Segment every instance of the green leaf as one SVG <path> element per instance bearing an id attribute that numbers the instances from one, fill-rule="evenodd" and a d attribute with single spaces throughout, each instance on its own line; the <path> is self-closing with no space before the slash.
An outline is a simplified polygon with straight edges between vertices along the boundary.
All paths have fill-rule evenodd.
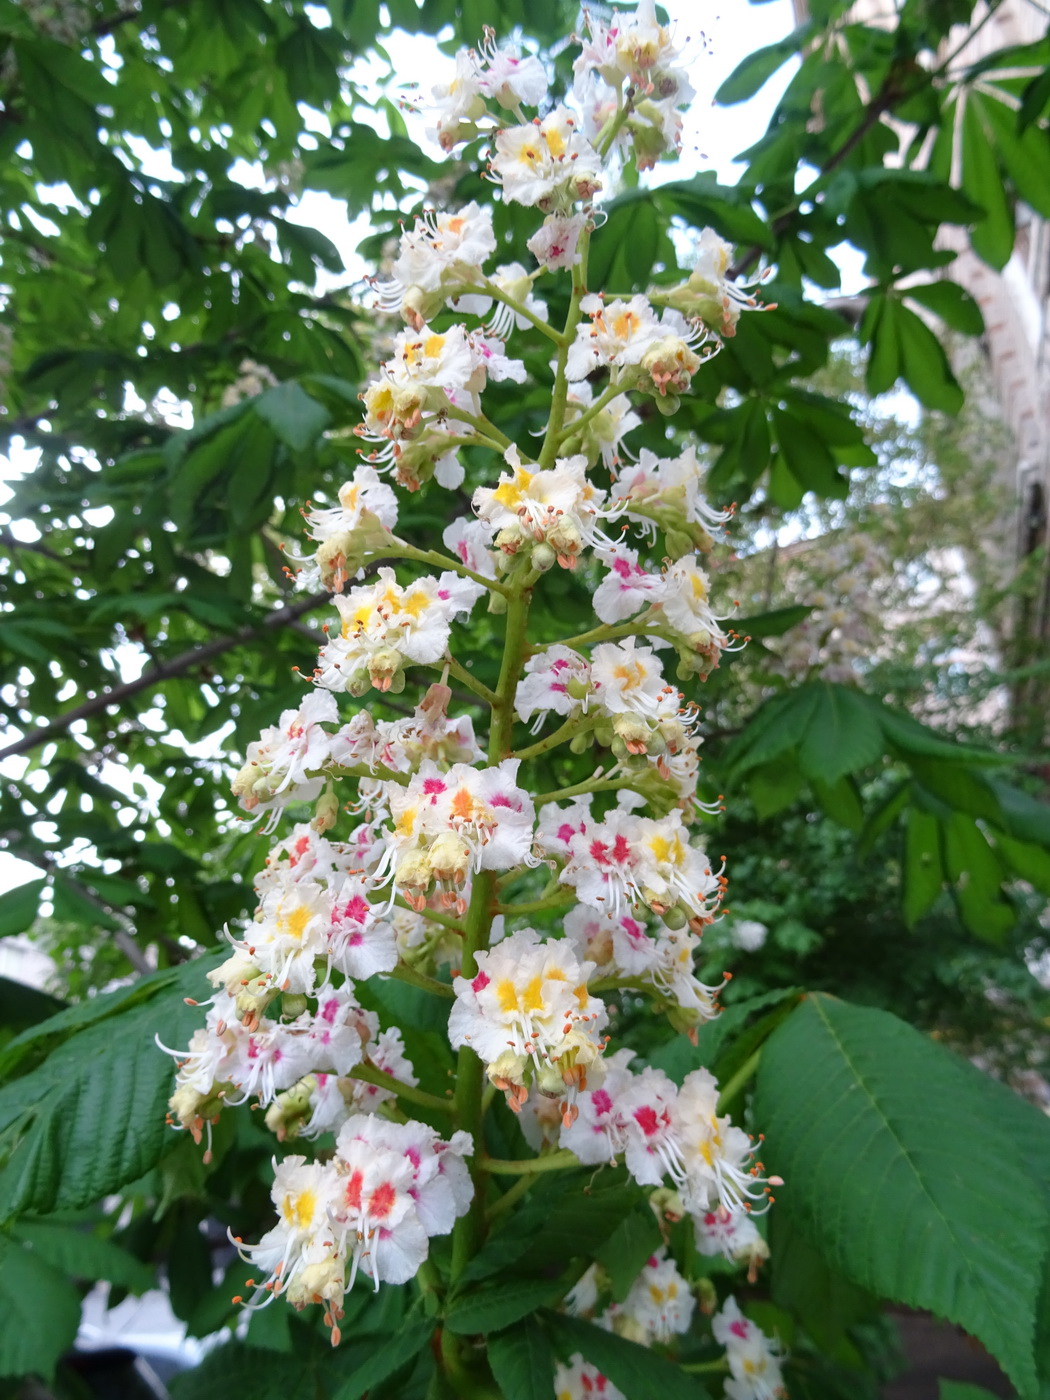
<path id="1" fill-rule="evenodd" d="M 994 143 L 996 152 L 1019 196 L 1044 218 L 1050 217 L 1050 137 L 1045 127 L 1033 125 L 1021 132 L 1018 127 L 1018 116 L 1012 108 L 986 91 L 971 94 L 970 100 L 977 108 Z"/>
<path id="2" fill-rule="evenodd" d="M 80 1319 L 80 1299 L 76 1290 L 62 1274 L 27 1247 L 0 1234 L 0 1376 L 20 1376 L 36 1374 L 49 1378 L 54 1374 L 55 1363 L 74 1341 Z"/>
<path id="3" fill-rule="evenodd" d="M 901 374 L 901 354 L 897 326 L 898 302 L 882 293 L 871 297 L 859 330 L 861 339 L 871 347 L 866 369 L 866 384 L 869 394 L 876 396 L 889 390 Z"/>
<path id="4" fill-rule="evenodd" d="M 878 1311 L 877 1300 L 830 1269 L 825 1258 L 795 1228 L 788 1213 L 774 1208 L 770 1215 L 771 1292 L 773 1302 L 791 1312 L 824 1351 L 831 1354 L 841 1347 L 849 1327 Z"/>
<path id="5" fill-rule="evenodd" d="M 984 330 L 984 318 L 976 301 L 957 283 L 947 280 L 920 285 L 908 285 L 904 290 L 906 297 L 919 303 L 934 313 L 950 328 L 968 335 L 981 335 Z"/>
<path id="6" fill-rule="evenodd" d="M 509 1330 L 491 1335 L 488 1340 L 487 1357 L 496 1382 L 505 1400 L 555 1400 L 554 1387 L 555 1359 L 546 1331 L 534 1317 L 526 1317 Z"/>
<path id="7" fill-rule="evenodd" d="M 781 759 L 776 762 L 765 765 L 752 771 L 748 781 L 748 790 L 759 820 L 764 821 L 790 805 L 798 795 L 805 780 L 795 763 L 788 759 Z"/>
<path id="8" fill-rule="evenodd" d="M 98 1236 L 88 1230 L 56 1220 L 23 1218 L 13 1228 L 13 1235 L 43 1260 L 74 1280 L 105 1280 L 140 1294 L 155 1285 L 154 1271 L 109 1239 Z"/>
<path id="9" fill-rule="evenodd" d="M 812 613 L 813 607 L 804 605 L 793 605 L 733 620 L 734 628 L 744 636 L 758 638 L 782 636 Z"/>
<path id="10" fill-rule="evenodd" d="M 794 54 L 804 48 L 814 27 L 810 21 L 797 28 L 782 40 L 753 52 L 745 58 L 723 82 L 715 94 L 715 101 L 721 105 L 731 105 L 752 97 L 781 66 Z"/>
<path id="11" fill-rule="evenodd" d="M 856 782 L 848 775 L 839 779 L 836 783 L 829 785 L 817 780 L 813 780 L 813 789 L 819 803 L 830 818 L 848 829 L 858 832 L 862 829 L 864 822 L 864 809 Z"/>
<path id="12" fill-rule="evenodd" d="M 497 1283 L 455 1297 L 449 1306 L 444 1323 L 453 1332 L 470 1335 L 502 1330 L 552 1300 L 553 1296 L 561 1290 L 557 1280 L 516 1279 L 508 1282 Z"/>
<path id="13" fill-rule="evenodd" d="M 36 919 L 41 894 L 47 882 L 45 878 L 32 880 L 0 896 L 0 938 L 15 935 L 28 929 Z"/>
<path id="14" fill-rule="evenodd" d="M 662 1400 L 697 1400 L 707 1393 L 699 1382 L 656 1352 L 583 1320 L 555 1313 L 546 1313 L 544 1319 L 557 1344 L 568 1355 L 579 1352 L 631 1400 L 651 1400 L 656 1395 Z"/>
<path id="15" fill-rule="evenodd" d="M 595 1255 L 597 1262 L 601 1264 L 609 1276 L 614 1300 L 619 1303 L 623 1302 L 648 1260 L 661 1247 L 663 1240 L 654 1212 L 647 1203 L 625 1216 Z"/>
<path id="16" fill-rule="evenodd" d="M 881 730 L 865 696 L 851 687 L 821 683 L 814 687 L 818 700 L 810 713 L 799 755 L 800 768 L 807 776 L 831 786 L 846 775 L 868 766 L 885 752 Z"/>
<path id="17" fill-rule="evenodd" d="M 333 1384 L 355 1357 L 361 1360 L 368 1345 L 367 1339 L 355 1339 L 351 1345 L 319 1355 L 319 1348 L 304 1357 L 251 1346 L 236 1341 L 212 1348 L 198 1365 L 173 1377 L 169 1384 L 172 1400 L 225 1400 L 229 1397 L 232 1377 L 237 1390 L 258 1400 L 317 1400 L 332 1393 Z"/>
<path id="18" fill-rule="evenodd" d="M 941 891 L 944 878 L 940 852 L 939 825 L 935 817 L 919 808 L 913 807 L 908 810 L 905 843 L 903 910 L 906 926 L 913 928 L 921 917 L 932 907 Z"/>
<path id="19" fill-rule="evenodd" d="M 363 1363 L 357 1366 L 347 1380 L 335 1390 L 333 1400 L 358 1400 L 414 1358 L 427 1344 L 434 1330 L 434 1323 L 414 1312 L 407 1317 L 398 1332 L 373 1351 Z"/>
<path id="20" fill-rule="evenodd" d="M 974 251 L 994 268 L 1003 269 L 1012 252 L 1015 238 L 1014 219 L 993 150 L 977 109 L 964 93 L 957 100 L 966 103 L 961 129 L 962 147 L 962 185 L 967 194 L 984 209 L 985 215 L 972 229 L 970 237 Z"/>
<path id="21" fill-rule="evenodd" d="M 955 378 L 941 343 L 919 316 L 902 305 L 896 312 L 896 326 L 901 358 L 901 374 L 924 407 L 954 415 L 961 410 L 964 398 L 963 392 Z"/>
<path id="22" fill-rule="evenodd" d="M 939 1400 L 996 1400 L 995 1394 L 983 1387 L 965 1382 L 943 1379 L 938 1380 L 938 1390 Z"/>
<path id="23" fill-rule="evenodd" d="M 331 416 L 326 408 L 308 395 L 298 383 L 290 381 L 266 390 L 251 400 L 253 411 L 269 426 L 280 439 L 295 451 L 303 451 L 312 446 L 331 421 Z"/>
<path id="24" fill-rule="evenodd" d="M 839 1273 L 878 1296 L 931 1311 L 966 1328 L 992 1351 L 1023 1396 L 1034 1395 L 1037 1385 L 1032 1355 L 1036 1303 L 1050 1239 L 1050 1207 L 1036 1176 L 1012 1141 L 1017 1113 L 1045 1156 L 1050 1153 L 1050 1123 L 968 1065 L 890 1014 L 813 994 L 773 1033 L 760 1063 L 754 1111 L 765 1132 L 763 1155 L 767 1168 L 785 1178 L 775 1205 Z M 998 1121 L 994 1104 L 1011 1100 L 1010 1116 Z"/>
<path id="25" fill-rule="evenodd" d="M 166 1147 L 174 1145 L 164 1119 L 174 1077 L 173 1061 L 156 1047 L 154 1036 L 174 1047 L 185 1045 L 200 1020 L 199 1009 L 184 1005 L 186 992 L 200 990 L 209 961 L 188 964 L 162 992 L 62 1041 L 38 1067 L 0 1089 L 0 1127 L 17 1133 L 17 1142 L 0 1176 L 0 1217 L 27 1211 L 44 1212 L 87 1205 L 142 1175 L 159 1160 Z M 47 1022 L 31 1034 L 46 1033 Z"/>
<path id="26" fill-rule="evenodd" d="M 1017 118 L 1019 131 L 1023 131 L 1041 116 L 1050 102 L 1050 66 L 1033 78 L 1025 88 Z"/>

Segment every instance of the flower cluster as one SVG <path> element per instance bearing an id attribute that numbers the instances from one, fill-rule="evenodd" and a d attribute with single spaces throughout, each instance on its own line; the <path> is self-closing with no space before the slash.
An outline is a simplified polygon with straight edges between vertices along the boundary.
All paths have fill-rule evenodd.
<path id="1" fill-rule="evenodd" d="M 542 943 L 534 929 L 522 929 L 475 958 L 479 969 L 473 979 L 457 978 L 455 982 L 456 1002 L 449 1019 L 449 1033 L 453 1046 L 468 1045 L 485 1061 L 490 1081 L 506 1092 L 508 1104 L 518 1110 L 528 1097 L 529 1085 L 534 1082 L 543 1094 L 558 1100 L 567 1095 L 563 1112 L 566 1123 L 574 1120 L 576 1091 L 586 1087 L 588 1070 L 597 1065 L 604 1043 L 598 1034 L 606 1019 L 603 1003 L 589 994 L 586 982 L 594 964 L 577 962 L 571 942 L 552 938 Z"/>
<path id="2" fill-rule="evenodd" d="M 715 1338 L 724 1346 L 731 1377 L 725 1384 L 727 1400 L 774 1400 L 786 1396 L 778 1352 L 757 1325 L 742 1315 L 734 1297 L 729 1297 L 713 1320 L 712 1326 Z"/>
<path id="3" fill-rule="evenodd" d="M 362 392 L 361 463 L 336 494 L 303 510 L 309 551 L 297 562 L 299 583 L 331 593 L 330 621 L 301 701 L 251 742 L 232 787 L 244 813 L 284 827 L 254 883 L 257 905 L 248 924 L 227 932 L 230 954 L 207 974 L 214 992 L 178 1065 L 170 1120 L 201 1140 L 224 1109 L 251 1101 L 280 1145 L 272 1194 L 277 1220 L 256 1244 L 237 1242 L 251 1271 L 249 1306 L 283 1295 L 294 1307 L 319 1303 L 337 1341 L 344 1297 L 359 1276 L 396 1285 L 416 1277 L 436 1236 L 455 1234 L 449 1265 L 455 1284 L 491 1210 L 510 1210 L 518 1193 L 498 1194 L 498 1176 L 623 1162 L 662 1223 L 688 1215 L 699 1255 L 718 1254 L 755 1272 L 767 1249 L 753 1221 L 770 1190 L 750 1137 L 720 1112 L 715 1078 L 696 1067 L 679 1083 L 609 1041 L 623 1023 L 607 994 L 643 997 L 683 1035 L 718 1014 L 721 988 L 699 978 L 701 943 L 725 896 L 724 862 L 708 855 L 700 823 L 718 805 L 700 795 L 700 707 L 675 684 L 707 676 L 733 641 L 711 557 L 730 515 L 706 502 L 703 464 L 693 448 L 631 449 L 652 409 L 670 415 L 750 300 L 731 282 L 729 249 L 705 230 L 694 269 L 678 287 L 608 296 L 586 285 L 589 241 L 622 161 L 643 169 L 678 143 L 681 105 L 691 94 L 675 39 L 646 0 L 629 17 L 589 18 L 570 97 L 557 101 L 540 57 L 485 41 L 457 55 L 454 80 L 436 94 L 435 138 L 446 151 L 484 137 L 490 178 L 503 200 L 529 211 L 517 262 L 490 210 L 474 200 L 451 212 L 424 211 L 405 227 L 374 292 L 388 321 L 385 358 Z M 617 1302 L 593 1268 L 573 1290 L 572 1307 L 633 1342 L 664 1347 L 696 1324 L 695 1294 L 674 1256 L 660 1248 Z M 728 1300 L 715 1325 L 725 1332 L 735 1400 L 772 1400 L 780 1385 L 776 1356 Z M 543 439 L 510 438 L 489 417 L 496 383 L 524 385 L 525 413 L 550 403 Z M 621 1394 L 594 1366 L 577 1355 L 557 1371 L 558 1396 Z M 541 279 L 573 269 L 563 329 L 552 327 Z M 581 603 L 589 592 L 598 624 L 559 638 L 561 596 Z M 399 501 L 397 488 L 430 491 L 433 540 Z M 402 995 L 423 998 L 437 1013 L 421 1027 L 395 1024 Z M 503 1163 L 488 1151 L 525 1138 L 542 1157 Z M 436 668 L 419 703 L 397 702 L 416 668 Z M 449 1328 L 440 1363 L 474 1364 Z M 547 590 L 545 642 L 530 629 L 530 607 Z M 421 1275 L 426 1292 L 447 1287 L 441 1257 Z M 502 626 L 504 651 L 497 667 L 482 649 Z M 555 343 L 553 392 L 540 381 Z M 316 1142 L 316 1159 L 282 1153 Z"/>
<path id="4" fill-rule="evenodd" d="M 770 1184 L 753 1161 L 755 1147 L 748 1135 L 717 1112 L 718 1094 L 715 1079 L 705 1069 L 692 1070 L 678 1087 L 662 1070 L 646 1068 L 634 1074 L 629 1066 L 634 1052 L 622 1049 L 606 1059 L 602 1084 L 579 1095 L 575 1120 L 560 1127 L 557 1141 L 589 1166 L 614 1161 L 622 1154 L 626 1167 L 639 1186 L 662 1188 L 667 1181 L 675 1194 L 677 1213 L 691 1215 L 699 1241 L 711 1239 L 708 1215 L 726 1224 L 717 1250 L 733 1258 L 752 1246 L 747 1233 L 731 1241 L 728 1226 L 752 1214 L 756 1205 L 766 1208 Z M 536 1115 L 526 1126 L 530 1137 L 542 1140 L 546 1127 Z"/>
<path id="5" fill-rule="evenodd" d="M 336 1344 L 343 1300 L 360 1270 L 378 1286 L 380 1282 L 403 1283 L 413 1277 L 427 1257 L 430 1237 L 447 1234 L 469 1206 L 474 1190 L 463 1159 L 472 1151 L 469 1135 L 460 1131 L 444 1142 L 432 1128 L 418 1122 L 394 1123 L 372 1115 L 356 1114 L 345 1121 L 337 1134 L 334 1157 L 321 1164 L 293 1155 L 276 1164 L 272 1198 L 278 1213 L 278 1223 L 254 1246 L 237 1241 L 243 1260 L 267 1277 L 256 1285 L 255 1303 L 267 1301 L 269 1295 L 283 1295 L 298 1309 L 310 1303 L 322 1303 Z"/>

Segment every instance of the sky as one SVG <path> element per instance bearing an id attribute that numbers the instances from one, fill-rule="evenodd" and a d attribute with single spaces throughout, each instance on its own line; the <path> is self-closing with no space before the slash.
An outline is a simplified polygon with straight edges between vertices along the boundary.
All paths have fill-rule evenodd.
<path id="1" fill-rule="evenodd" d="M 752 100 L 730 108 L 715 108 L 713 93 L 747 54 L 790 33 L 795 21 L 790 0 L 764 0 L 759 5 L 733 0 L 711 8 L 698 26 L 696 0 L 661 0 L 671 19 L 677 41 L 685 46 L 686 61 L 697 96 L 684 124 L 682 160 L 660 166 L 646 178 L 652 183 L 684 178 L 704 169 L 713 169 L 723 183 L 734 184 L 742 168 L 733 158 L 759 138 L 795 67 L 786 64 Z M 369 231 L 367 219 L 348 220 L 344 203 L 320 192 L 306 191 L 290 218 L 324 232 L 341 252 L 346 266 L 345 275 L 331 278 L 333 283 L 347 285 L 371 270 L 356 255 L 357 244 Z M 384 43 L 394 68 L 407 85 L 418 84 L 420 98 L 426 99 L 433 84 L 449 80 L 454 61 L 436 50 L 430 38 L 394 31 Z M 8 459 L 0 455 L 0 521 L 6 521 L 2 507 L 12 492 L 3 484 L 33 469 L 34 454 L 16 448 Z M 0 851 L 0 893 L 39 876 L 35 868 Z M 146 660 L 135 647 L 116 659 L 125 678 L 138 674 Z M 240 161 L 235 166 L 238 179 L 251 186 L 261 184 L 261 172 Z M 426 147 L 426 115 L 409 116 L 411 135 Z M 0 766 L 0 774 L 19 777 L 26 764 L 22 758 Z M 136 774 L 119 768 L 104 776 L 129 787 Z M 34 527 L 14 521 L 13 532 L 25 540 L 38 537 Z M 161 156 L 155 173 L 161 178 L 169 172 Z"/>

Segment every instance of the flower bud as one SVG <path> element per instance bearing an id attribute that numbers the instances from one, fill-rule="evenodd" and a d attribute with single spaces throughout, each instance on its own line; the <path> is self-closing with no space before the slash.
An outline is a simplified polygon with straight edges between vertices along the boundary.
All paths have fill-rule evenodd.
<path id="1" fill-rule="evenodd" d="M 470 870 L 471 860 L 471 850 L 465 840 L 455 832 L 449 831 L 440 833 L 429 848 L 429 858 L 433 877 L 444 882 L 459 885 L 464 883 Z"/>
<path id="2" fill-rule="evenodd" d="M 675 905 L 667 909 L 662 916 L 662 921 L 667 928 L 673 931 L 683 930 L 688 921 L 688 913 L 679 906 Z"/>
<path id="3" fill-rule="evenodd" d="M 286 1020 L 292 1020 L 305 1012 L 308 1008 L 309 1002 L 305 994 L 285 992 L 282 997 L 282 1005 L 281 1010 L 282 1018 Z"/>
<path id="4" fill-rule="evenodd" d="M 390 691 L 399 692 L 404 687 L 403 660 L 401 653 L 392 647 L 383 647 L 372 654 L 367 661 L 368 674 L 372 684 L 376 689 L 382 692 Z M 395 680 L 400 675 L 400 685 L 396 685 Z"/>
<path id="5" fill-rule="evenodd" d="M 694 551 L 694 545 L 688 534 L 681 530 L 675 529 L 670 529 L 665 532 L 666 553 L 672 558 L 677 559 L 690 554 Z"/>
<path id="6" fill-rule="evenodd" d="M 314 816 L 311 826 L 315 831 L 322 833 L 333 828 L 337 822 L 340 811 L 340 803 L 333 784 L 329 782 L 316 804 Z"/>
<path id="7" fill-rule="evenodd" d="M 281 1141 L 297 1136 L 304 1121 L 310 1115 L 310 1099 L 317 1082 L 313 1075 L 308 1075 L 289 1089 L 278 1094 L 267 1110 L 265 1116 L 265 1124 Z"/>
<path id="8" fill-rule="evenodd" d="M 557 562 L 559 562 L 559 556 L 549 543 L 538 543 L 533 548 L 531 554 L 531 561 L 534 569 L 541 572 L 546 572 Z"/>
<path id="9" fill-rule="evenodd" d="M 692 378 L 702 363 L 700 359 L 680 337 L 670 336 L 657 341 L 646 353 L 641 360 L 643 375 L 638 387 L 643 390 L 647 388 L 661 397 L 685 392 L 690 388 Z"/>

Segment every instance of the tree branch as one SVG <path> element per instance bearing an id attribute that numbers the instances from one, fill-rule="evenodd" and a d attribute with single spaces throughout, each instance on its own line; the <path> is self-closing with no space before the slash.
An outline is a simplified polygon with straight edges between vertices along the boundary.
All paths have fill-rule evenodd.
<path id="1" fill-rule="evenodd" d="M 0 750 L 0 760 L 25 753 L 68 729 L 73 723 L 120 703 L 141 691 L 151 688 L 166 680 L 182 674 L 236 647 L 258 639 L 270 632 L 295 622 L 301 616 L 331 599 L 331 594 L 322 591 L 298 602 L 268 614 L 260 623 L 242 628 L 237 632 L 188 650 L 160 666 L 146 671 L 135 680 L 111 688 L 28 733 L 14 743 Z"/>

